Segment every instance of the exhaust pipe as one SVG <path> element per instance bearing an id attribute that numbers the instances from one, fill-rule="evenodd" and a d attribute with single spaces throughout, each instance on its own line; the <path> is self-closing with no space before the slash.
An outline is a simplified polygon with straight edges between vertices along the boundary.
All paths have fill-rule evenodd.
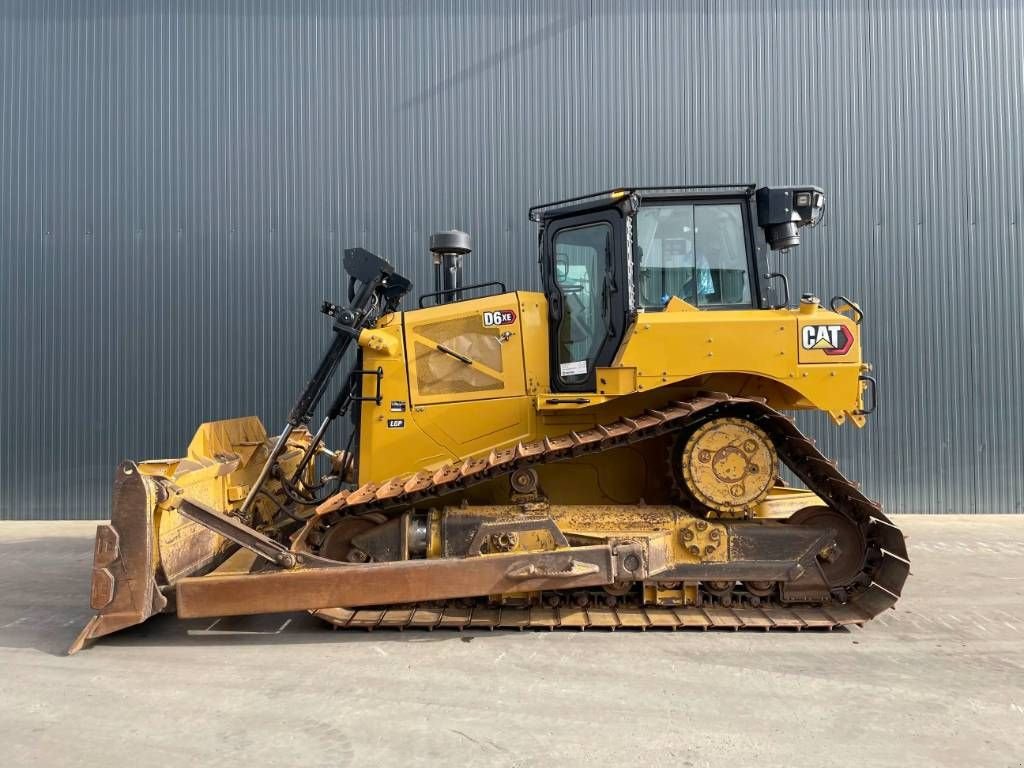
<path id="1" fill-rule="evenodd" d="M 434 276 L 434 289 L 439 295 L 439 303 L 448 303 L 462 299 L 460 289 L 463 285 L 462 272 L 462 257 L 472 252 L 470 235 L 457 229 L 433 234 L 430 238 L 430 250 L 433 254 Z"/>

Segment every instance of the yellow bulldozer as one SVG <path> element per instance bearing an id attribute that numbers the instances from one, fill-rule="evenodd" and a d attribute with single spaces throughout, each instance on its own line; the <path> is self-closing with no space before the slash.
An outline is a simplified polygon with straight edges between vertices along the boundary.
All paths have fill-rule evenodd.
<path id="1" fill-rule="evenodd" d="M 270 437 L 255 416 L 202 424 L 182 459 L 123 462 L 115 471 L 111 522 L 97 530 L 90 603 L 97 612 L 70 649 L 171 610 L 185 618 L 307 611 L 345 628 L 803 628 L 861 624 L 896 603 L 910 568 L 902 532 L 781 411 L 812 410 L 861 427 L 875 407 L 876 385 L 860 352 L 861 307 L 839 295 L 826 306 L 807 293 L 791 308 L 787 278 L 769 270 L 768 252 L 792 249 L 825 212 L 825 193 L 815 186 L 738 186 L 618 189 L 534 207 L 543 292 L 509 291 L 501 283 L 464 284 L 461 267 L 471 248 L 469 235 L 453 229 L 430 237 L 436 289 L 419 297 L 417 308 L 399 309 L 412 284 L 383 259 L 359 247 L 344 251 L 348 304 L 323 303 L 332 325 L 331 343 L 278 435 Z M 347 448 L 331 450 L 325 434 L 342 417 L 351 421 Z"/>

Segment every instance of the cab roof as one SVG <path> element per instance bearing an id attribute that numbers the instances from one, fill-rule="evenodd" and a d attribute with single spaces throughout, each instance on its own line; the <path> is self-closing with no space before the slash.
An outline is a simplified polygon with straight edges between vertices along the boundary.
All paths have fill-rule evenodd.
<path id="1" fill-rule="evenodd" d="M 529 210 L 529 220 L 536 222 L 542 222 L 566 214 L 606 207 L 612 202 L 634 195 L 643 198 L 671 198 L 702 197 L 719 194 L 728 195 L 752 195 L 757 186 L 751 183 L 740 184 L 688 185 L 678 186 L 624 186 L 533 206 Z"/>

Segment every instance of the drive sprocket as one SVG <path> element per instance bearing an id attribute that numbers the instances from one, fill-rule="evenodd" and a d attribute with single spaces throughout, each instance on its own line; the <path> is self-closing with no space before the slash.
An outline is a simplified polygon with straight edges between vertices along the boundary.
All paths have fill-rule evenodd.
<path id="1" fill-rule="evenodd" d="M 670 462 L 676 489 L 693 510 L 709 510 L 725 517 L 743 517 L 749 515 L 767 496 L 775 481 L 778 461 L 776 451 L 764 430 L 746 419 L 731 417 L 721 417 L 708 420 L 693 430 L 681 433 L 673 445 Z"/>

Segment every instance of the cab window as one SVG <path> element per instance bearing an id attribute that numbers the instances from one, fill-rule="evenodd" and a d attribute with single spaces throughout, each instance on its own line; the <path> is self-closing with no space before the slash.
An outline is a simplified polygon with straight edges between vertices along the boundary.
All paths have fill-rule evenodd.
<path id="1" fill-rule="evenodd" d="M 639 250 L 639 290 L 641 305 L 648 310 L 661 309 L 673 295 L 697 307 L 734 306 L 752 306 L 746 241 L 742 208 L 738 203 L 726 204 L 663 204 L 642 206 L 636 216 L 637 242 Z"/>
<path id="2" fill-rule="evenodd" d="M 600 344 L 607 334 L 605 317 L 609 310 L 606 293 L 602 289 L 609 266 L 612 227 L 602 222 L 561 230 L 554 237 L 555 264 L 554 277 L 562 297 L 562 314 L 557 333 L 557 358 L 559 379 L 568 384 L 586 381 Z"/>

